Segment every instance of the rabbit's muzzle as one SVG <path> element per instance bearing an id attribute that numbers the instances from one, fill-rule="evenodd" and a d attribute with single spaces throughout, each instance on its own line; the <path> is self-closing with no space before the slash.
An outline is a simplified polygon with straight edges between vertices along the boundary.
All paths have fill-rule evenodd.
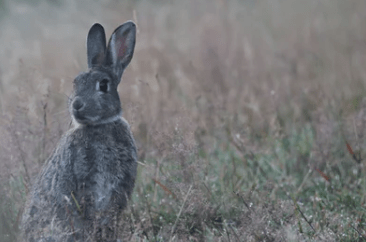
<path id="1" fill-rule="evenodd" d="M 71 108 L 72 106 L 71 112 L 72 110 L 72 115 L 78 123 L 84 123 L 86 124 L 91 122 L 92 121 L 90 117 L 87 117 L 86 113 L 88 113 L 87 106 L 84 101 L 80 98 L 76 96 L 72 103 Z"/>
<path id="2" fill-rule="evenodd" d="M 90 95 L 87 98 L 83 97 L 84 93 L 82 96 L 77 96 L 71 101 L 70 110 L 74 120 L 77 124 L 88 125 L 98 125 L 113 122 L 121 118 L 122 111 L 118 96 L 118 94 L 114 95 L 106 94 L 98 94 Z"/>
<path id="3" fill-rule="evenodd" d="M 75 112 L 82 111 L 84 109 L 85 105 L 85 104 L 81 99 L 77 97 L 77 99 L 76 97 L 72 104 L 73 110 Z"/>

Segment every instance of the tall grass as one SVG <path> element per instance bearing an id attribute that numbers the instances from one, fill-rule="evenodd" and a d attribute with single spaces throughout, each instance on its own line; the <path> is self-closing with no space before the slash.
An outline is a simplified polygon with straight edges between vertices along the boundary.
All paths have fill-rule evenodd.
<path id="1" fill-rule="evenodd" d="M 88 30 L 94 22 L 101 22 L 106 28 L 107 35 L 125 20 L 133 19 L 138 25 L 137 45 L 134 58 L 124 75 L 119 90 L 125 117 L 130 123 L 139 148 L 139 166 L 137 182 L 129 207 L 124 213 L 120 238 L 129 241 L 366 241 L 365 187 L 366 183 L 364 161 L 366 114 L 365 86 L 366 82 L 366 2 L 362 0 L 274 0 L 252 1 L 219 0 L 155 1 L 120 1 L 101 0 L 92 2 L 68 0 L 64 2 L 40 0 L 36 1 L 0 1 L 0 166 L 0 241 L 15 241 L 19 234 L 19 222 L 26 197 L 33 180 L 60 137 L 71 126 L 66 104 L 74 76 L 87 69 L 85 39 Z"/>

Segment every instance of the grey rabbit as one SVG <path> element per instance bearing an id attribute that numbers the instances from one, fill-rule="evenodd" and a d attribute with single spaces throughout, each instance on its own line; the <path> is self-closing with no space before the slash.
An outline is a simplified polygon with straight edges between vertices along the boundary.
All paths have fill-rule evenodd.
<path id="1" fill-rule="evenodd" d="M 130 21 L 118 27 L 112 34 L 107 47 L 104 29 L 99 23 L 94 24 L 89 31 L 87 38 L 87 58 L 89 70 L 78 75 L 74 81 L 74 92 L 69 101 L 69 109 L 75 126 L 62 137 L 50 158 L 46 162 L 32 187 L 24 212 L 22 222 L 23 240 L 28 241 L 118 241 L 118 217 L 127 204 L 128 199 L 133 191 L 137 169 L 137 152 L 134 139 L 128 123 L 122 117 L 122 110 L 117 88 L 125 69 L 133 57 L 136 35 L 136 25 Z"/>

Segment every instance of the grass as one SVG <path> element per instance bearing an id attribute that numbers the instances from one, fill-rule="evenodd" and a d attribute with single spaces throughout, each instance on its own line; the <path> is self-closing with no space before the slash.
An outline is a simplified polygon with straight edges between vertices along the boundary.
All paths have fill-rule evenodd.
<path id="1" fill-rule="evenodd" d="M 366 2 L 361 0 L 331 0 L 319 2 L 315 0 L 215 1 L 162 2 L 134 1 L 96 1 L 92 4 L 70 0 L 57 4 L 41 1 L 1 2 L 1 10 L 7 13 L 0 18 L 0 132 L 0 241 L 16 241 L 19 237 L 19 221 L 32 181 L 61 136 L 70 126 L 70 118 L 66 110 L 67 98 L 72 89 L 72 78 L 86 69 L 85 35 L 93 22 L 101 22 L 106 28 L 107 36 L 119 24 L 129 19 L 136 21 L 139 29 L 134 59 L 124 75 L 119 89 L 125 118 L 130 122 L 139 150 L 138 178 L 130 203 L 123 215 L 120 236 L 125 241 L 366 241 L 365 142 L 366 33 L 364 29 Z"/>

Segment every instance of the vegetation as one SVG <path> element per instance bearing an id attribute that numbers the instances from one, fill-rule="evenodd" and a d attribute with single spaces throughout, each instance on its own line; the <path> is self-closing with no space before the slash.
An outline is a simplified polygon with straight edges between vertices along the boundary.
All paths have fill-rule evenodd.
<path id="1" fill-rule="evenodd" d="M 234 0 L 140 1 L 123 1 L 101 0 L 91 3 L 84 1 L 13 1 L 1 1 L 0 33 L 0 241 L 16 241 L 19 235 L 19 222 L 29 188 L 44 162 L 63 133 L 70 128 L 70 117 L 67 110 L 67 96 L 71 93 L 73 77 L 86 69 L 85 35 L 93 22 L 101 22 L 106 28 L 107 36 L 121 23 L 129 19 L 136 21 L 139 27 L 135 56 L 125 74 L 119 89 L 125 118 L 130 122 L 139 150 L 138 180 L 128 209 L 124 213 L 120 235 L 123 241 L 366 241 L 366 170 L 365 166 L 366 126 L 366 0 L 288 0 L 238 1 Z"/>

